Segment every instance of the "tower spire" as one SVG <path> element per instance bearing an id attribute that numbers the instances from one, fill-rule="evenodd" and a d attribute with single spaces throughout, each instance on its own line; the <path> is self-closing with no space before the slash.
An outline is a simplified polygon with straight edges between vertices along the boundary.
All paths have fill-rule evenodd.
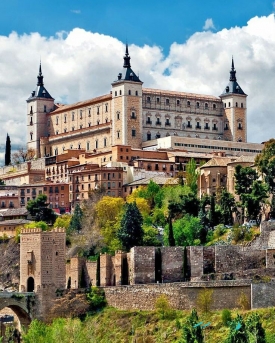
<path id="1" fill-rule="evenodd" d="M 126 68 L 131 68 L 130 61 L 131 58 L 130 58 L 128 50 L 128 43 L 126 43 L 126 49 L 124 59 L 124 63 L 123 67 Z"/>
<path id="2" fill-rule="evenodd" d="M 232 55 L 232 62 L 230 74 L 230 78 L 229 81 L 237 81 L 236 76 L 236 71 L 234 67 L 234 60 Z"/>
<path id="3" fill-rule="evenodd" d="M 37 78 L 38 82 L 37 80 L 37 86 L 44 86 L 43 80 L 42 69 L 41 65 L 41 61 L 40 60 L 39 72 Z"/>

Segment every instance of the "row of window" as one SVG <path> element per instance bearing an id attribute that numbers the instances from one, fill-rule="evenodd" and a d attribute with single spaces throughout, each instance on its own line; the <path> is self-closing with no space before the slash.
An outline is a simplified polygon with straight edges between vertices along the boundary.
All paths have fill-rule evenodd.
<path id="1" fill-rule="evenodd" d="M 75 121 L 76 119 L 77 114 L 73 111 L 71 114 L 71 121 Z M 83 110 L 80 110 L 79 113 L 79 119 L 82 120 L 83 118 Z M 68 114 L 64 114 L 63 119 L 65 124 L 66 123 L 67 123 Z M 100 107 L 102 106 L 97 106 L 96 109 L 96 114 L 99 115 L 100 113 Z M 60 124 L 59 123 L 59 116 L 57 116 L 55 117 L 56 125 Z M 108 113 L 108 104 L 105 104 L 105 113 Z M 88 108 L 88 117 L 91 117 L 91 108 Z"/>
<path id="2" fill-rule="evenodd" d="M 121 182 L 103 182 L 103 186 L 107 191 L 107 189 L 118 188 L 116 187 L 121 188 L 122 184 Z M 78 193 L 81 191 L 85 191 L 85 187 L 86 188 L 84 184 L 79 185 L 81 186 L 77 185 L 75 188 L 75 192 Z M 73 187 L 74 186 L 70 185 L 69 189 L 72 193 L 73 189 Z M 87 184 L 88 191 L 89 190 L 91 189 L 91 184 Z"/>
<path id="3" fill-rule="evenodd" d="M 170 105 L 170 100 L 169 98 L 165 98 L 165 103 L 166 105 Z M 210 107 L 208 102 L 204 103 L 204 107 L 205 109 L 209 109 Z M 147 96 L 146 101 L 147 103 L 151 103 L 151 97 L 149 96 Z M 201 107 L 201 103 L 197 101 L 195 104 L 196 107 L 199 108 Z M 177 106 L 181 105 L 181 103 L 180 99 L 178 99 L 176 100 L 176 104 Z M 217 109 L 217 104 L 213 103 L 215 104 L 212 104 L 212 109 L 215 110 Z M 191 107 L 191 101 L 187 101 L 186 104 L 187 107 Z M 156 97 L 156 103 L 160 103 L 160 97 Z"/>
<path id="4" fill-rule="evenodd" d="M 193 144 L 179 143 L 175 142 L 174 145 L 176 146 L 193 147 L 198 148 L 202 148 L 216 150 L 222 150 L 235 151 L 239 151 L 255 153 L 259 153 L 262 151 L 260 150 L 251 149 L 237 148 L 224 147 L 214 146 L 209 146 L 205 145 Z"/>
<path id="5" fill-rule="evenodd" d="M 136 95 L 134 96 L 138 96 L 138 91 L 134 91 L 136 92 L 133 94 L 132 93 L 132 91 L 130 90 L 128 90 L 128 95 L 135 95 L 134 94 Z M 116 96 L 120 95 L 121 97 L 122 93 L 122 90 L 119 90 L 119 92 L 117 91 L 115 91 L 115 96 Z"/>
<path id="6" fill-rule="evenodd" d="M 230 109 L 231 105 L 231 102 L 228 102 L 228 107 L 226 103 L 224 103 L 224 108 L 229 107 Z M 235 107 L 239 107 L 239 105 L 237 101 L 235 104 Z M 241 104 L 241 108 L 245 107 L 244 106 L 242 102 Z"/>

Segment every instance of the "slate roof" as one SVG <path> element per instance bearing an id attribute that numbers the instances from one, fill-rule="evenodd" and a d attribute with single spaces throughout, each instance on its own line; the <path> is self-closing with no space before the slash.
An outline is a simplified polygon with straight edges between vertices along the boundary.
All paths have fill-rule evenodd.
<path id="1" fill-rule="evenodd" d="M 246 95 L 242 89 L 241 88 L 237 81 L 236 75 L 236 71 L 234 67 L 234 61 L 232 57 L 232 64 L 230 73 L 230 77 L 228 85 L 226 87 L 221 95 L 222 96 L 229 94 L 235 94 Z"/>
<path id="2" fill-rule="evenodd" d="M 26 215 L 26 216 L 28 215 L 28 211 L 27 209 L 22 207 L 23 208 L 11 209 L 6 209 L 0 210 L 0 216 L 4 217 L 11 216 L 15 216 Z"/>
<path id="3" fill-rule="evenodd" d="M 28 224 L 32 221 L 24 219 L 23 219 L 10 219 L 12 220 L 8 220 L 0 221 L 0 226 L 15 225 L 23 225 Z"/>

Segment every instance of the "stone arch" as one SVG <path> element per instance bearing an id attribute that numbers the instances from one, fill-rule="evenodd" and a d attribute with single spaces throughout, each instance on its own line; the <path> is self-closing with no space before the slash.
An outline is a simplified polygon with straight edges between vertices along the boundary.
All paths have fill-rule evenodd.
<path id="1" fill-rule="evenodd" d="M 27 280 L 27 292 L 32 292 L 34 291 L 35 281 L 34 283 L 34 278 L 30 276 Z"/>
<path id="2" fill-rule="evenodd" d="M 28 327 L 32 320 L 32 314 L 31 316 L 29 309 L 28 311 L 27 299 L 23 298 L 18 300 L 15 298 L 7 298 L 5 299 L 0 299 L 0 310 L 7 308 L 13 311 L 14 313 L 17 317 L 19 321 L 19 331 L 21 331 L 21 327 L 24 326 L 24 327 Z"/>

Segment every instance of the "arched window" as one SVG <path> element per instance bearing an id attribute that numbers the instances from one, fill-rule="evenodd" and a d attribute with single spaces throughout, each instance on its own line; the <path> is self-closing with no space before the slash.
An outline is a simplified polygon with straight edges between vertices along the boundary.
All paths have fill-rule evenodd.
<path id="1" fill-rule="evenodd" d="M 241 108 L 243 108 L 243 103 L 241 103 Z"/>
<path id="2" fill-rule="evenodd" d="M 200 103 L 198 101 L 196 104 L 197 109 L 198 108 L 200 107 Z"/>
<path id="3" fill-rule="evenodd" d="M 187 101 L 187 106 L 190 107 L 190 101 Z"/>
<path id="4" fill-rule="evenodd" d="M 236 107 L 238 107 L 238 102 L 236 102 Z"/>
<path id="5" fill-rule="evenodd" d="M 215 111 L 216 107 L 216 104 L 213 104 L 213 108 Z"/>
<path id="6" fill-rule="evenodd" d="M 128 93 L 128 95 L 131 95 L 131 90 L 129 90 Z"/>
<path id="7" fill-rule="evenodd" d="M 30 140 L 33 140 L 33 132 L 31 130 L 30 135 Z"/>
<path id="8" fill-rule="evenodd" d="M 205 109 L 208 109 L 208 103 L 205 103 Z"/>

